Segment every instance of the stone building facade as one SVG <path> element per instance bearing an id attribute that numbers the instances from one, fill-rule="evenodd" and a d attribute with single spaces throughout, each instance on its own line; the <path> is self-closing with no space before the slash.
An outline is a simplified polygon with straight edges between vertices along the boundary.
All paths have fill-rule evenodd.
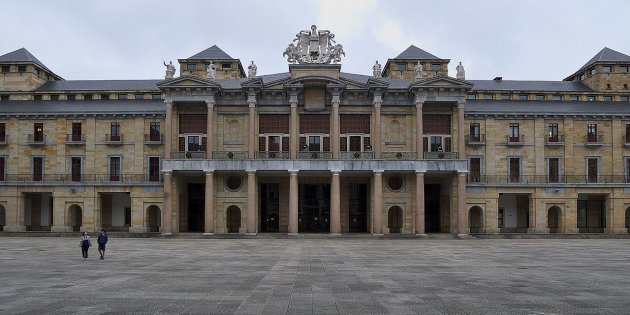
<path id="1" fill-rule="evenodd" d="M 5 232 L 32 231 L 94 231 L 103 229 L 135 233 L 289 233 L 339 233 L 406 234 L 448 233 L 461 235 L 480 233 L 627 233 L 630 226 L 630 56 L 605 48 L 564 81 L 464 80 L 463 73 L 455 78 L 448 75 L 449 59 L 441 59 L 413 45 L 370 75 L 345 73 L 337 62 L 326 62 L 311 49 L 306 61 L 288 64 L 288 72 L 247 76 L 240 61 L 214 46 L 179 62 L 180 75 L 156 80 L 64 80 L 23 48 L 0 56 L 0 226 Z M 214 64 L 213 79 L 207 69 Z"/>

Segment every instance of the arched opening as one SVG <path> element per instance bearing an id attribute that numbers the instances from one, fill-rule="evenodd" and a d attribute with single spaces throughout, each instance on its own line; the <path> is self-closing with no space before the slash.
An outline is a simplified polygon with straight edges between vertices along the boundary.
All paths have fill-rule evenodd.
<path id="1" fill-rule="evenodd" d="M 402 209 L 398 206 L 393 206 L 389 209 L 388 214 L 388 224 L 389 232 L 392 233 L 401 233 L 403 222 Z"/>
<path id="2" fill-rule="evenodd" d="M 630 207 L 628 207 L 625 212 L 625 226 L 628 230 L 629 233 L 630 231 Z M 4 210 L 3 208 L 2 210 Z"/>
<path id="3" fill-rule="evenodd" d="M 227 232 L 230 233 L 238 233 L 241 226 L 241 211 L 239 207 L 235 205 L 232 205 L 227 208 L 226 216 Z"/>
<path id="4" fill-rule="evenodd" d="M 3 205 L 0 205 L 0 231 L 3 231 L 6 224 L 6 213 L 5 209 Z"/>
<path id="5" fill-rule="evenodd" d="M 146 221 L 148 232 L 159 232 L 161 224 L 161 216 L 159 207 L 156 206 L 156 205 L 152 205 L 147 208 L 147 217 Z"/>
<path id="6" fill-rule="evenodd" d="M 82 210 L 80 206 L 75 204 L 75 205 L 70 206 L 69 211 L 69 220 L 68 224 L 72 229 L 72 231 L 79 231 L 81 230 L 82 222 Z"/>
<path id="7" fill-rule="evenodd" d="M 560 231 L 560 225 L 561 211 L 559 207 L 557 206 L 552 206 L 548 211 L 548 218 L 547 216 L 549 232 L 552 233 L 559 233 Z"/>
<path id="8" fill-rule="evenodd" d="M 482 233 L 483 224 L 482 217 L 482 209 L 478 206 L 474 206 L 470 208 L 469 213 L 469 227 L 470 233 Z"/>

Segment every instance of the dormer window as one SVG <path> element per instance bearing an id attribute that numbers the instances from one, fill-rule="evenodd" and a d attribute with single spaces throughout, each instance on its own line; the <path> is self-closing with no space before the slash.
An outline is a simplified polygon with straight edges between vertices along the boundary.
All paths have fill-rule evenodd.
<path id="1" fill-rule="evenodd" d="M 108 100 L 110 99 L 110 95 L 108 94 L 101 94 L 100 97 L 101 100 Z"/>
<path id="2" fill-rule="evenodd" d="M 402 71 L 406 70 L 406 64 L 402 63 L 398 63 L 397 65 L 396 63 L 396 68 L 398 71 Z"/>
<path id="3" fill-rule="evenodd" d="M 66 100 L 74 100 L 76 99 L 76 95 L 72 94 L 68 94 L 66 98 L 68 99 Z"/>
<path id="4" fill-rule="evenodd" d="M 545 96 L 543 95 L 536 95 L 535 98 L 537 101 L 543 101 L 545 100 Z"/>
<path id="5" fill-rule="evenodd" d="M 26 72 L 27 69 L 26 65 L 18 65 L 18 72 Z"/>
<path id="6" fill-rule="evenodd" d="M 611 96 L 604 96 L 603 99 L 604 101 L 609 102 L 613 101 L 613 97 Z"/>
<path id="7" fill-rule="evenodd" d="M 487 100 L 493 100 L 493 94 L 484 94 L 484 99 Z"/>
<path id="8" fill-rule="evenodd" d="M 562 100 L 562 96 L 560 95 L 553 95 L 553 101 L 560 101 Z"/>
<path id="9" fill-rule="evenodd" d="M 440 71 L 441 69 L 441 64 L 432 64 L 431 66 L 433 71 Z"/>
<path id="10" fill-rule="evenodd" d="M 528 95 L 524 94 L 522 94 L 518 96 L 518 100 L 528 100 Z"/>
<path id="11" fill-rule="evenodd" d="M 587 98 L 588 101 L 595 101 L 596 99 L 595 95 L 588 95 Z"/>
<path id="12" fill-rule="evenodd" d="M 467 99 L 470 100 L 474 100 L 476 99 L 476 95 L 474 94 L 469 94 L 468 96 L 467 94 Z"/>
<path id="13" fill-rule="evenodd" d="M 51 95 L 50 98 L 50 100 L 55 101 L 59 100 L 59 95 L 55 94 L 56 95 Z"/>
<path id="14" fill-rule="evenodd" d="M 3 73 L 6 73 L 10 72 L 10 66 L 8 65 L 3 65 L 1 69 L 2 74 Z"/>
<path id="15" fill-rule="evenodd" d="M 577 95 L 570 95 L 569 99 L 571 100 L 569 101 L 579 101 L 579 96 Z"/>
<path id="16" fill-rule="evenodd" d="M 196 66 L 198 65 L 195 64 L 187 64 L 186 67 L 187 70 L 190 71 L 194 71 L 196 70 Z"/>
<path id="17" fill-rule="evenodd" d="M 222 70 L 231 70 L 231 64 L 229 63 L 223 63 L 222 66 Z"/>
<path id="18" fill-rule="evenodd" d="M 591 68 L 593 69 L 590 69 L 590 75 L 592 76 L 596 74 L 597 73 L 595 68 Z"/>
<path id="19" fill-rule="evenodd" d="M 84 94 L 83 96 L 83 100 L 92 100 L 93 98 L 92 94 Z"/>
<path id="20" fill-rule="evenodd" d="M 118 99 L 121 100 L 126 100 L 127 98 L 127 94 L 118 94 Z"/>
<path id="21" fill-rule="evenodd" d="M 630 72 L 629 69 L 630 67 L 627 65 L 621 65 L 623 66 L 619 66 L 620 72 L 622 73 L 626 73 Z"/>
<path id="22" fill-rule="evenodd" d="M 611 73 L 612 71 L 612 66 L 610 65 L 604 65 L 602 68 L 602 72 L 605 73 Z"/>
<path id="23" fill-rule="evenodd" d="M 511 99 L 511 95 L 509 94 L 502 94 L 501 96 L 501 100 L 509 100 Z"/>
<path id="24" fill-rule="evenodd" d="M 581 74 L 580 79 L 580 81 L 582 81 L 586 79 L 586 73 L 582 73 L 584 74 Z"/>
<path id="25" fill-rule="evenodd" d="M 143 100 L 144 98 L 144 94 L 135 94 L 134 97 L 135 100 Z"/>

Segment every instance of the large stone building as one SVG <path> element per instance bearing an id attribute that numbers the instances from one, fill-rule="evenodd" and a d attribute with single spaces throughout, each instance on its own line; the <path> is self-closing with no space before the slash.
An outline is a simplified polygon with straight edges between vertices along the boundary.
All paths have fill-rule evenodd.
<path id="1" fill-rule="evenodd" d="M 289 72 L 259 75 L 253 63 L 245 70 L 240 61 L 215 46 L 179 61 L 180 76 L 173 75 L 174 68 L 170 63 L 164 80 L 64 80 L 23 48 L 0 56 L 0 225 L 4 231 L 93 231 L 103 229 L 136 233 L 366 233 L 378 234 L 475 233 L 627 233 L 630 219 L 630 56 L 605 48 L 563 81 L 465 80 L 461 66 L 455 78 L 448 75 L 449 61 L 412 46 L 366 75 L 341 72 L 342 47 L 331 42 L 330 32 L 313 29 L 300 32 L 286 51 Z"/>

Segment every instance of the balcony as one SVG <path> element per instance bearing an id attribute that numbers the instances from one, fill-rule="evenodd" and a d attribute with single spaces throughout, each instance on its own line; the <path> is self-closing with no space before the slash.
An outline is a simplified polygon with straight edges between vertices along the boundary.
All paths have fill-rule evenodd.
<path id="1" fill-rule="evenodd" d="M 519 176 L 501 175 L 479 175 L 476 174 L 468 176 L 468 183 L 487 184 L 626 184 L 630 183 L 630 176 L 620 175 L 557 175 L 553 176 L 549 175 L 523 175 Z"/>
<path id="2" fill-rule="evenodd" d="M 524 135 L 514 136 L 507 135 L 506 138 L 506 145 L 509 146 L 521 146 L 525 145 L 525 142 Z"/>
<path id="3" fill-rule="evenodd" d="M 465 136 L 465 141 L 468 146 L 481 146 L 486 144 L 485 134 L 474 134 L 472 135 L 470 134 Z"/>
<path id="4" fill-rule="evenodd" d="M 603 135 L 601 135 L 587 134 L 585 138 L 585 146 L 590 147 L 598 147 L 603 145 Z"/>
<path id="5" fill-rule="evenodd" d="M 438 160 L 447 159 L 451 160 L 452 159 L 458 159 L 458 153 L 456 152 L 441 152 L 437 151 L 439 152 L 424 152 L 424 159 L 433 160 Z"/>
<path id="6" fill-rule="evenodd" d="M 303 152 L 298 152 L 298 159 L 332 159 L 332 152 L 326 151 L 316 151 L 312 152 L 308 151 L 301 151 Z"/>
<path id="7" fill-rule="evenodd" d="M 147 145 L 162 145 L 163 143 L 163 134 L 145 134 L 144 137 L 144 144 Z"/>
<path id="8" fill-rule="evenodd" d="M 204 151 L 182 151 L 180 152 L 172 152 L 171 155 L 171 159 L 206 159 L 206 152 Z"/>
<path id="9" fill-rule="evenodd" d="M 28 134 L 27 140 L 27 144 L 31 146 L 42 146 L 46 145 L 46 135 L 38 135 Z"/>
<path id="10" fill-rule="evenodd" d="M 5 134 L 0 137 L 0 146 L 4 146 L 8 145 L 8 135 Z"/>
<path id="11" fill-rule="evenodd" d="M 258 159 L 289 159 L 290 155 L 288 151 L 259 151 L 255 153 L 255 158 Z"/>
<path id="12" fill-rule="evenodd" d="M 213 160 L 214 159 L 229 160 L 244 160 L 248 158 L 248 152 L 240 151 L 214 151 L 212 155 Z"/>
<path id="13" fill-rule="evenodd" d="M 85 135 L 81 134 L 66 134 L 66 145 L 76 146 L 80 146 L 85 144 Z"/>
<path id="14" fill-rule="evenodd" d="M 75 183 L 88 184 L 105 183 L 143 184 L 150 183 L 162 183 L 162 175 L 134 174 L 119 174 L 115 175 L 109 174 L 8 174 L 4 175 L 0 175 L 0 185 L 11 183 L 11 184 L 30 183 L 69 183 L 67 184 Z"/>
<path id="15" fill-rule="evenodd" d="M 122 134 L 118 135 L 114 135 L 106 134 L 105 137 L 105 143 L 109 145 L 115 146 L 122 145 L 123 143 L 123 136 Z"/>
<path id="16" fill-rule="evenodd" d="M 360 160 L 373 159 L 374 157 L 374 153 L 370 151 L 343 151 L 345 152 L 340 152 L 340 159 L 345 160 L 350 160 L 355 159 Z"/>
<path id="17" fill-rule="evenodd" d="M 382 159 L 387 160 L 416 160 L 417 158 L 417 153 L 415 152 L 382 152 L 381 157 L 382 155 Z"/>
<path id="18" fill-rule="evenodd" d="M 545 145 L 548 146 L 564 146 L 565 142 L 564 137 L 564 135 L 558 135 L 552 136 L 546 135 L 545 138 Z"/>

